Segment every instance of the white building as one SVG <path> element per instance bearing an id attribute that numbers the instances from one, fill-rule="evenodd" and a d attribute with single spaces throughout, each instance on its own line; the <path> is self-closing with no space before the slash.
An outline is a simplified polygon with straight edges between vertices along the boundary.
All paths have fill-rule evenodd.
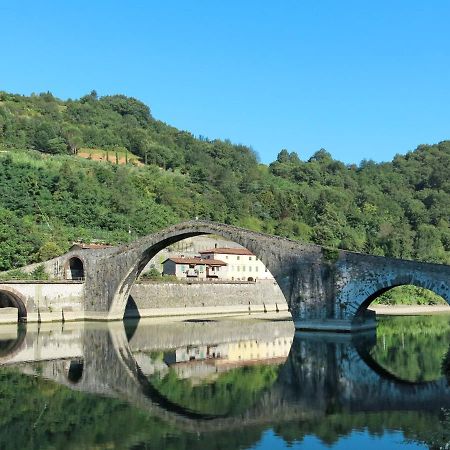
<path id="1" fill-rule="evenodd" d="M 198 279 L 214 278 L 227 279 L 227 264 L 223 261 L 217 260 L 212 258 L 206 259 L 198 257 L 185 257 L 173 257 L 166 259 L 163 263 L 163 275 L 174 275 L 178 278 L 200 278 Z"/>
<path id="2" fill-rule="evenodd" d="M 204 260 L 221 260 L 227 264 L 226 279 L 231 280 L 249 281 L 266 280 L 274 280 L 273 276 L 263 263 L 251 252 L 244 248 L 232 248 L 223 247 L 200 251 L 199 253 Z"/>

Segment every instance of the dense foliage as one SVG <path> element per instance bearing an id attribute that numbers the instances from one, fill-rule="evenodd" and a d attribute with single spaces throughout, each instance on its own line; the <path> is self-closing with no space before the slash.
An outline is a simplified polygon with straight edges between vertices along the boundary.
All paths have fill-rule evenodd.
<path id="1" fill-rule="evenodd" d="M 439 295 L 427 289 L 410 285 L 406 285 L 392 288 L 380 296 L 375 300 L 374 304 L 391 305 L 397 305 L 401 304 L 406 305 L 430 305 L 435 306 L 437 305 L 442 306 L 447 305 L 447 302 Z"/>
<path id="2" fill-rule="evenodd" d="M 356 165 L 347 165 L 335 160 L 322 148 L 307 161 L 302 161 L 295 152 L 281 151 L 276 161 L 268 166 L 260 164 L 251 148 L 225 141 L 196 138 L 190 133 L 173 128 L 153 118 L 148 107 L 138 100 L 120 95 L 99 97 L 94 92 L 78 100 L 61 101 L 48 93 L 28 97 L 0 92 L 0 250 L 0 270 L 15 268 L 27 263 L 45 260 L 67 249 L 72 240 L 123 242 L 175 222 L 196 217 L 240 225 L 256 230 L 329 246 L 375 254 L 437 262 L 450 263 L 450 140 L 431 146 L 423 145 L 404 156 L 397 155 L 392 162 L 377 164 L 368 160 Z M 140 157 L 141 162 L 125 165 L 87 160 L 76 156 L 81 148 L 108 150 L 112 153 L 125 151 Z"/>

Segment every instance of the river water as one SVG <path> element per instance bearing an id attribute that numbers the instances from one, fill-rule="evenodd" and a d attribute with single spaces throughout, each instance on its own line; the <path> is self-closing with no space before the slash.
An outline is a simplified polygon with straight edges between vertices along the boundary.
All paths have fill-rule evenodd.
<path id="1" fill-rule="evenodd" d="M 290 320 L 250 319 L 182 320 L 172 322 L 151 320 L 122 323 L 71 323 L 0 327 L 0 449 L 7 449 L 269 449 L 304 448 L 310 449 L 449 448 L 450 441 L 450 316 L 431 317 L 388 317 L 379 319 L 377 333 L 357 335 L 310 333 L 296 333 Z"/>

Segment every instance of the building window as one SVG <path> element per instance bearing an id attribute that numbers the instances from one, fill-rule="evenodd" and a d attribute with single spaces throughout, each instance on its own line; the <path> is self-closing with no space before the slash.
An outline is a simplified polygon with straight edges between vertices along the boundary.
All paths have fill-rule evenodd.
<path id="1" fill-rule="evenodd" d="M 257 265 L 255 268 L 256 273 L 257 271 L 258 273 L 259 268 Z"/>
<path id="2" fill-rule="evenodd" d="M 252 270 L 252 266 L 249 266 L 249 272 L 253 271 Z"/>
<path id="3" fill-rule="evenodd" d="M 245 266 L 242 266 L 242 270 L 244 273 L 246 269 L 244 268 L 247 266 L 243 265 Z"/>
<path id="4" fill-rule="evenodd" d="M 237 256 L 237 260 L 240 260 L 240 256 Z"/>
<path id="5" fill-rule="evenodd" d="M 251 255 L 249 258 L 249 261 L 253 260 L 252 259 Z"/>
<path id="6" fill-rule="evenodd" d="M 240 266 L 237 266 L 237 270 L 239 273 L 240 269 Z"/>

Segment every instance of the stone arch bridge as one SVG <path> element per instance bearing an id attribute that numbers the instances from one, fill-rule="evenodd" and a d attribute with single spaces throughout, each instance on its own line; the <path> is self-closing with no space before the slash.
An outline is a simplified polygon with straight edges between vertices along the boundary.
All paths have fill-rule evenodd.
<path id="1" fill-rule="evenodd" d="M 203 221 L 189 221 L 168 228 L 125 245 L 109 248 L 70 252 L 52 261 L 60 268 L 59 276 L 67 268 L 71 259 L 76 258 L 82 262 L 84 287 L 84 310 L 92 317 L 103 320 L 118 320 L 123 318 L 126 305 L 132 285 L 146 265 L 159 251 L 172 244 L 189 237 L 212 234 L 218 235 L 240 244 L 254 253 L 271 271 L 285 297 L 297 328 L 302 329 L 318 329 L 334 331 L 348 331 L 375 326 L 374 315 L 366 307 L 380 294 L 394 287 L 409 284 L 426 288 L 438 294 L 450 304 L 450 266 L 375 256 L 342 250 L 332 250 L 318 245 L 308 244 L 252 231 L 229 225 Z"/>

